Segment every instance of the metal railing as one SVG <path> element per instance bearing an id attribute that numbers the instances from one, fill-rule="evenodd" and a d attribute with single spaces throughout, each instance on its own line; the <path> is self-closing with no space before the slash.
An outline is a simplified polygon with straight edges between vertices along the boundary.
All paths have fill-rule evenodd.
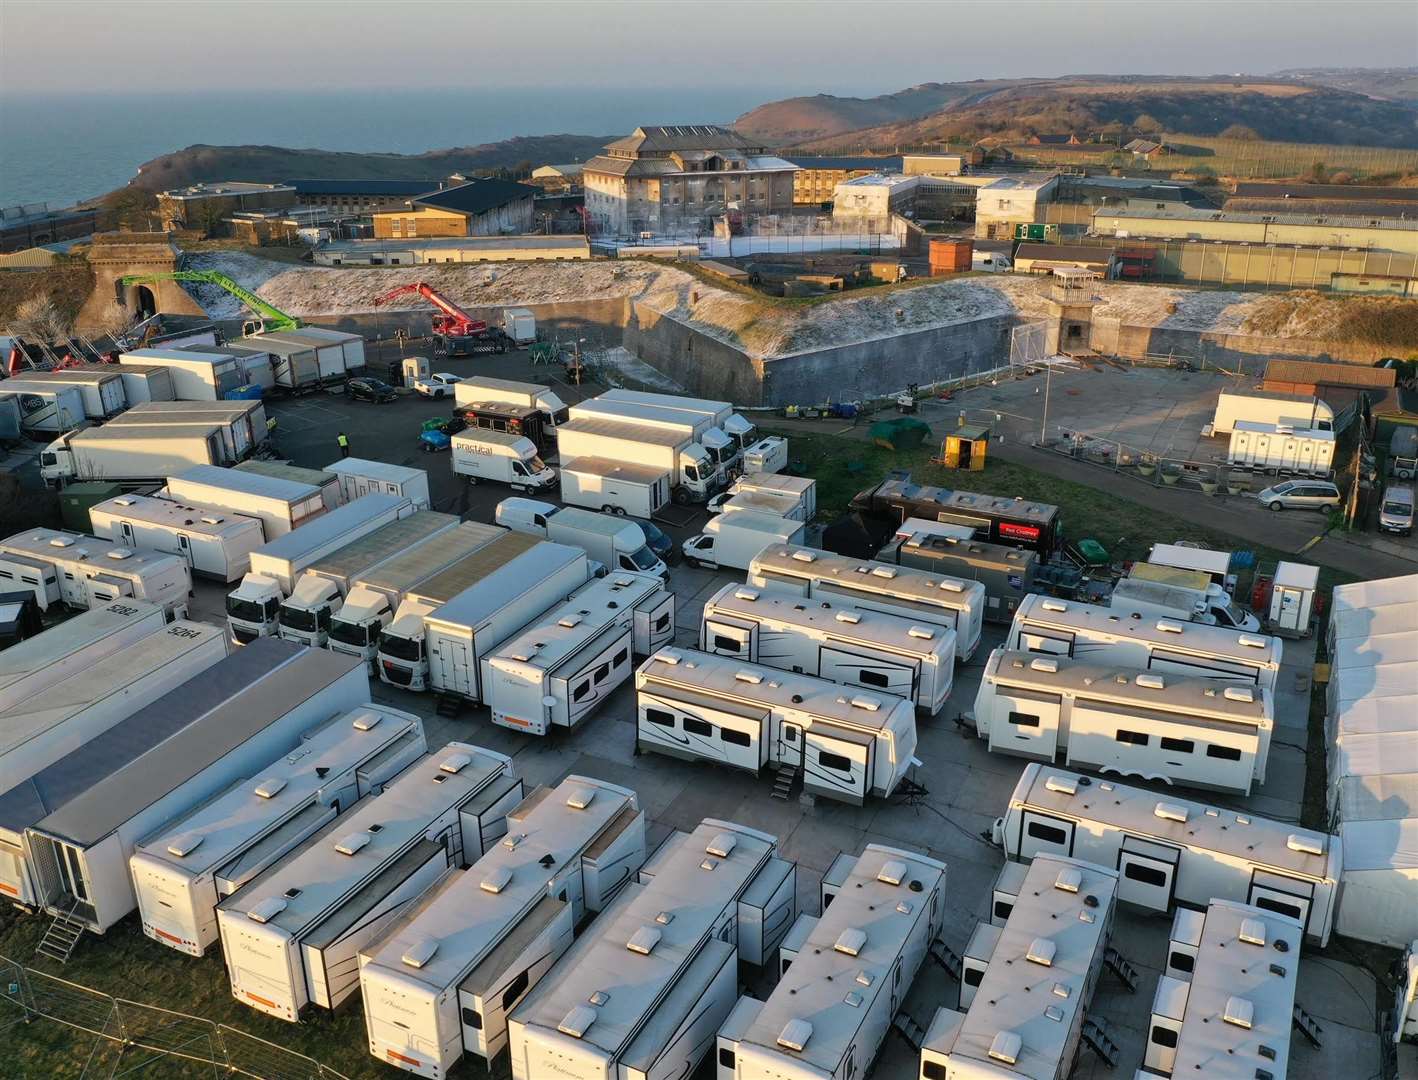
<path id="1" fill-rule="evenodd" d="M 200 1017 L 113 996 L 33 969 L 0 955 L 0 1038 L 22 1025 L 42 1020 L 54 1021 L 94 1040 L 88 1044 L 75 1043 L 75 1055 L 88 1051 L 83 1075 L 106 1075 L 111 1079 L 141 1070 L 161 1058 L 172 1057 L 212 1067 L 213 1074 L 239 1075 L 261 1080 L 347 1080 L 340 1073 L 307 1056 L 229 1026 Z"/>

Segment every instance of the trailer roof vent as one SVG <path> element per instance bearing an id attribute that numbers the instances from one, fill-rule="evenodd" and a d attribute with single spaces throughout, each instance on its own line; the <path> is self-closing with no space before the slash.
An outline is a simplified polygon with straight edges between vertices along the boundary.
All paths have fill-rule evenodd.
<path id="1" fill-rule="evenodd" d="M 855 980 L 858 984 L 869 988 L 875 982 L 875 976 L 869 972 L 864 970 L 860 970 L 856 973 Z"/>
<path id="2" fill-rule="evenodd" d="M 627 950 L 648 957 L 661 939 L 662 933 L 659 929 L 652 927 L 640 927 L 629 938 L 626 945 Z"/>
<path id="3" fill-rule="evenodd" d="M 253 790 L 255 795 L 263 799 L 272 799 L 287 787 L 287 779 L 277 776 L 265 777 L 257 783 Z"/>
<path id="4" fill-rule="evenodd" d="M 736 590 L 734 595 L 738 599 L 751 602 L 758 600 L 760 593 L 756 590 L 745 587 L 741 587 Z"/>
<path id="5" fill-rule="evenodd" d="M 880 702 L 878 699 L 862 696 L 856 696 L 851 699 L 850 703 L 852 707 L 861 709 L 872 712 L 878 711 L 880 707 Z"/>
<path id="6" fill-rule="evenodd" d="M 1223 1016 L 1225 1022 L 1248 1030 L 1252 1028 L 1254 1017 L 1254 1006 L 1250 1000 L 1239 996 L 1232 996 L 1228 998 Z"/>
<path id="7" fill-rule="evenodd" d="M 595 789 L 587 786 L 576 786 L 571 789 L 566 798 L 566 805 L 574 809 L 583 810 L 591 805 L 595 797 Z"/>
<path id="8" fill-rule="evenodd" d="M 784 1025 L 777 1038 L 777 1044 L 793 1051 L 800 1052 L 804 1049 L 811 1037 L 813 1030 L 812 1024 L 802 1018 L 794 1018 Z"/>
<path id="9" fill-rule="evenodd" d="M 900 860 L 887 860 L 880 868 L 877 875 L 877 880 L 894 886 L 899 886 L 907 873 L 907 864 Z"/>
<path id="10" fill-rule="evenodd" d="M 661 649 L 656 655 L 656 659 L 668 665 L 674 666 L 679 664 L 682 660 L 682 656 L 678 651 L 671 649 Z"/>
<path id="11" fill-rule="evenodd" d="M 1062 1010 L 1056 1006 L 1052 1006 L 1045 1007 L 1044 1015 L 1051 1020 L 1055 1022 L 1062 1022 L 1064 1014 Z"/>
<path id="12" fill-rule="evenodd" d="M 439 765 L 440 771 L 451 774 L 457 774 L 465 767 L 472 762 L 472 756 L 466 753 L 456 752 L 444 758 Z"/>
<path id="13" fill-rule="evenodd" d="M 925 640 L 933 640 L 935 636 L 935 632 L 929 628 L 916 625 L 909 627 L 908 633 L 910 637 Z"/>
<path id="14" fill-rule="evenodd" d="M 1041 603 L 1042 610 L 1053 612 L 1064 612 L 1068 610 L 1068 604 L 1055 600 L 1046 600 Z"/>
<path id="15" fill-rule="evenodd" d="M 122 548 L 117 548 L 107 552 L 105 557 L 115 561 L 123 561 L 133 556 L 134 552 L 128 549 Z"/>
<path id="16" fill-rule="evenodd" d="M 673 912 L 661 911 L 656 916 L 656 922 L 661 925 L 668 925 L 673 922 L 674 918 Z"/>
<path id="17" fill-rule="evenodd" d="M 992 1041 L 988 1051 L 989 1057 L 1010 1065 L 1016 1064 L 1022 1049 L 1022 1037 L 1014 1031 L 1005 1030 L 997 1033 Z"/>
<path id="18" fill-rule="evenodd" d="M 1045 782 L 1045 788 L 1050 791 L 1071 796 L 1077 793 L 1077 784 L 1073 779 L 1059 776 L 1049 776 Z"/>
<path id="19" fill-rule="evenodd" d="M 1266 648 L 1269 643 L 1267 638 L 1249 634 L 1242 634 L 1238 636 L 1238 643 L 1244 646 L 1255 648 Z"/>
<path id="20" fill-rule="evenodd" d="M 1238 939 L 1243 942 L 1264 947 L 1267 940 L 1267 930 L 1264 920 L 1256 918 L 1246 918 L 1241 921 L 1238 933 Z"/>
<path id="21" fill-rule="evenodd" d="M 1060 982 L 1055 982 L 1052 986 L 1051 991 L 1053 995 L 1065 1000 L 1071 997 L 1072 991 L 1071 987 L 1064 983 Z"/>
<path id="22" fill-rule="evenodd" d="M 748 683 L 756 685 L 761 683 L 763 679 L 762 675 L 753 671 L 743 670 L 735 671 L 734 677 L 736 681 Z"/>
<path id="23" fill-rule="evenodd" d="M 401 961 L 405 964 L 416 969 L 425 966 L 437 952 L 439 945 L 437 940 L 428 936 L 423 936 L 414 940 L 404 952 L 401 957 Z"/>
<path id="24" fill-rule="evenodd" d="M 357 731 L 369 731 L 379 724 L 383 715 L 372 710 L 361 710 L 353 717 L 352 726 Z"/>
<path id="25" fill-rule="evenodd" d="M 578 613 L 574 613 L 563 617 L 558 620 L 558 625 L 564 628 L 573 628 L 580 624 L 583 620 L 582 616 Z"/>
<path id="26" fill-rule="evenodd" d="M 202 524 L 215 526 L 223 523 L 224 519 L 210 516 L 203 516 L 199 519 Z"/>
<path id="27" fill-rule="evenodd" d="M 808 550 L 799 550 L 792 552 L 791 557 L 795 560 L 802 562 L 809 563 L 816 561 L 816 553 Z"/>
<path id="28" fill-rule="evenodd" d="M 588 1005 L 578 1005 L 570 1010 L 558 1024 L 558 1030 L 562 1033 L 578 1039 L 582 1038 L 598 1017 L 598 1009 Z"/>
<path id="29" fill-rule="evenodd" d="M 503 847 L 507 850 L 515 850 L 525 838 L 525 834 L 515 833 L 508 832 L 501 842 Z"/>
<path id="30" fill-rule="evenodd" d="M 482 891 L 493 894 L 500 894 L 512 880 L 513 874 L 511 870 L 503 865 L 492 869 L 479 881 L 479 886 Z"/>
<path id="31" fill-rule="evenodd" d="M 610 1001 L 610 994 L 603 990 L 598 989 L 590 994 L 587 999 L 590 1004 L 598 1007 L 603 1006 Z"/>
<path id="32" fill-rule="evenodd" d="M 1134 681 L 1137 686 L 1149 689 L 1161 690 L 1166 688 L 1166 681 L 1162 675 L 1154 673 L 1142 673 L 1137 675 Z"/>
<path id="33" fill-rule="evenodd" d="M 1058 661 L 1054 658 L 1037 657 L 1031 660 L 1029 665 L 1031 669 L 1042 672 L 1053 673 L 1057 673 L 1059 669 Z"/>
<path id="34" fill-rule="evenodd" d="M 116 497 L 113 501 L 117 506 L 128 507 L 133 506 L 138 504 L 138 499 L 130 497 Z"/>
<path id="35" fill-rule="evenodd" d="M 964 583 L 956 579 L 947 578 L 941 581 L 939 585 L 940 589 L 953 592 L 960 593 L 964 591 Z"/>
<path id="36" fill-rule="evenodd" d="M 1075 868 L 1065 868 L 1060 870 L 1055 881 L 1055 889 L 1075 894 L 1079 892 L 1082 881 L 1081 872 Z"/>
<path id="37" fill-rule="evenodd" d="M 729 833 L 724 832 L 715 835 L 706 846 L 706 853 L 721 858 L 728 858 L 737 845 L 736 837 Z"/>
<path id="38" fill-rule="evenodd" d="M 835 951 L 851 956 L 857 956 L 866 943 L 867 935 L 862 929 L 852 927 L 843 930 L 833 945 Z"/>
<path id="39" fill-rule="evenodd" d="M 898 571 L 894 567 L 886 566 L 881 567 L 875 567 L 870 570 L 871 575 L 885 579 L 894 579 L 897 575 Z"/>
<path id="40" fill-rule="evenodd" d="M 283 897 L 273 896 L 261 901 L 246 911 L 248 918 L 257 923 L 265 924 L 275 917 L 287 907 L 287 901 Z"/>
<path id="41" fill-rule="evenodd" d="M 1255 698 L 1254 689 L 1250 687 L 1234 686 L 1229 686 L 1224 689 L 1223 696 L 1229 700 L 1243 702 L 1254 702 Z"/>
<path id="42" fill-rule="evenodd" d="M 1179 634 L 1184 633 L 1184 625 L 1176 620 L 1160 619 L 1156 624 L 1156 629 L 1161 632 Z"/>
<path id="43" fill-rule="evenodd" d="M 1160 819 L 1185 823 L 1188 819 L 1188 808 L 1183 805 L 1159 801 L 1154 808 L 1154 815 Z"/>
<path id="44" fill-rule="evenodd" d="M 1287 836 L 1287 847 L 1291 850 L 1302 853 L 1316 855 L 1321 855 L 1325 852 L 1319 840 L 1312 836 L 1298 833 Z"/>
<path id="45" fill-rule="evenodd" d="M 835 616 L 836 620 L 840 622 L 854 625 L 860 623 L 861 617 L 859 613 L 855 611 L 844 611 L 837 612 Z"/>
<path id="46" fill-rule="evenodd" d="M 844 998 L 844 1003 L 850 1007 L 855 1008 L 860 1008 L 863 1001 L 862 995 L 854 991 L 849 991 Z"/>
<path id="47" fill-rule="evenodd" d="M 1046 938 L 1035 938 L 1026 952 L 1026 958 L 1033 963 L 1043 966 L 1052 966 L 1057 952 L 1056 943 Z"/>
<path id="48" fill-rule="evenodd" d="M 167 851 L 175 857 L 181 858 L 195 850 L 202 844 L 203 838 L 200 834 L 189 832 L 174 837 L 167 845 Z"/>
<path id="49" fill-rule="evenodd" d="M 335 851 L 348 856 L 352 856 L 369 844 L 372 838 L 370 833 L 365 831 L 358 831 L 347 835 L 336 842 Z"/>
<path id="50" fill-rule="evenodd" d="M 66 536 L 57 536 L 49 540 L 49 545 L 58 548 L 65 548 L 73 546 L 74 542 L 73 538 Z"/>

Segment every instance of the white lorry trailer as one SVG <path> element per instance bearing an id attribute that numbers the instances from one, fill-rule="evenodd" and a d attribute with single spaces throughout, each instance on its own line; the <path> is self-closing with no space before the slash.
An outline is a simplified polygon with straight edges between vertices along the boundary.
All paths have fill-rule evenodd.
<path id="1" fill-rule="evenodd" d="M 323 504 L 328 511 L 346 503 L 339 478 L 327 471 L 296 466 L 287 461 L 275 461 L 259 459 L 250 459 L 233 466 L 233 470 L 259 476 L 304 484 L 317 488 L 321 494 Z"/>
<path id="2" fill-rule="evenodd" d="M 181 427 L 203 428 L 216 424 L 221 432 L 227 459 L 233 463 L 247 458 L 268 441 L 269 433 L 264 405 L 258 400 L 212 402 L 153 402 L 133 407 L 105 424 L 106 428 Z"/>
<path id="3" fill-rule="evenodd" d="M 1069 1080 L 1082 1041 L 1082 1029 L 1103 970 L 1113 931 L 1118 877 L 1116 871 L 1066 858 L 1040 857 L 1027 870 L 1002 925 L 981 924 L 981 928 L 994 930 L 988 955 L 976 957 L 983 965 L 970 968 L 962 981 L 960 1009 L 938 1008 L 920 1049 L 921 1075 L 962 1080 L 996 1080 L 1005 1075 L 1023 1075 L 1035 1080 Z M 1037 991 L 1041 978 L 1050 982 L 1049 1023 L 1042 1023 Z"/>
<path id="4" fill-rule="evenodd" d="M 258 519 L 211 508 L 196 506 L 140 494 L 130 494 L 103 501 L 91 507 L 89 513 L 95 535 L 136 550 L 149 550 L 176 556 L 186 561 L 191 573 L 227 583 L 239 580 L 250 569 L 250 554 L 264 543 L 263 526 Z"/>
<path id="5" fill-rule="evenodd" d="M 460 407 L 480 402 L 498 402 L 537 409 L 544 414 L 547 427 L 554 429 L 569 420 L 569 410 L 559 397 L 546 385 L 478 376 L 471 376 L 454 385 L 455 404 Z"/>
<path id="6" fill-rule="evenodd" d="M 796 916 L 796 881 L 792 863 L 777 857 L 776 837 L 733 823 L 707 818 L 659 859 L 652 878 L 634 885 L 561 957 L 511 1016 L 507 1029 L 513 1080 L 535 1080 L 552 1075 L 578 1080 L 645 1080 L 650 1077 L 689 1077 L 713 1048 L 715 1034 L 737 1002 L 741 937 L 762 936 L 767 921 L 767 941 L 748 941 L 746 949 L 772 950 Z"/>
<path id="7" fill-rule="evenodd" d="M 1180 544 L 1153 544 L 1149 550 L 1147 564 L 1201 573 L 1206 575 L 1209 580 L 1229 594 L 1233 593 L 1237 582 L 1236 575 L 1230 571 L 1231 553 Z"/>
<path id="8" fill-rule="evenodd" d="M 754 424 L 736 411 L 730 402 L 622 389 L 604 391 L 597 400 L 626 402 L 686 412 L 697 415 L 708 417 L 715 426 L 733 441 L 733 462 L 741 465 L 744 452 L 757 437 L 757 430 Z"/>
<path id="9" fill-rule="evenodd" d="M 646 853 L 644 816 L 633 791 L 573 773 L 554 788 L 538 788 L 506 816 L 507 835 L 465 871 L 445 878 L 392 932 L 360 953 L 360 979 L 370 1053 L 382 1062 L 425 1077 L 442 1077 L 466 1053 L 491 1062 L 507 1043 L 507 1017 L 564 951 L 588 912 L 599 912 L 632 878 Z"/>
<path id="10" fill-rule="evenodd" d="M 427 688 L 446 696 L 455 696 L 474 703 L 482 702 L 481 660 L 527 623 L 571 595 L 592 577 L 585 551 L 564 545 L 542 542 L 505 564 L 499 572 L 483 578 L 423 618 L 428 662 Z"/>
<path id="11" fill-rule="evenodd" d="M 605 459 L 670 474 L 671 500 L 681 504 L 705 502 L 724 487 L 721 472 L 706 450 L 680 429 L 667 429 L 635 423 L 622 418 L 597 417 L 574 419 L 561 426 L 557 433 L 559 458 L 564 461 L 591 458 Z"/>
<path id="12" fill-rule="evenodd" d="M 306 1006 L 334 1009 L 359 989 L 358 952 L 375 941 L 453 867 L 464 867 L 479 858 L 506 830 L 506 813 L 522 799 L 522 787 L 507 756 L 453 741 L 411 766 L 378 794 L 365 799 L 217 906 L 217 918 L 233 996 L 240 1002 L 279 1019 L 297 1023 Z"/>
<path id="13" fill-rule="evenodd" d="M 669 569 L 647 546 L 643 530 L 634 523 L 620 520 L 614 515 L 563 507 L 537 500 L 512 497 L 501 501 L 495 512 L 496 523 L 505 527 L 554 542 L 582 548 L 588 556 L 611 571 L 652 574 L 667 579 Z"/>
<path id="14" fill-rule="evenodd" d="M 996 649 L 988 658 L 972 714 L 976 729 L 992 750 L 1052 762 L 1062 752 L 1064 765 L 1103 773 L 1246 795 L 1264 781 L 1274 725 L 1273 701 L 1270 692 L 1255 686 L 1219 685 L 1208 679 L 1145 672 L 1072 659 Z"/>
<path id="15" fill-rule="evenodd" d="M 270 380 L 269 391 L 289 395 L 309 393 L 321 387 L 320 366 L 313 349 L 299 347 L 283 348 L 276 351 L 254 338 L 240 338 L 226 344 L 225 348 L 240 359 L 248 379 L 266 385 L 265 377 L 253 377 L 253 368 L 269 372 Z"/>
<path id="16" fill-rule="evenodd" d="M 278 613 L 279 637 L 322 648 L 326 645 L 334 613 L 341 608 L 356 580 L 397 556 L 457 527 L 460 521 L 456 516 L 421 510 L 401 519 L 394 520 L 312 564 L 299 577 L 290 595 L 281 601 Z"/>
<path id="17" fill-rule="evenodd" d="M 242 469 L 229 469 L 203 466 L 189 469 L 169 477 L 163 497 L 191 504 L 212 507 L 259 518 L 262 522 L 267 541 L 273 541 L 326 512 L 323 492 L 313 485 L 278 478 Z"/>
<path id="18" fill-rule="evenodd" d="M 738 444 L 719 427 L 710 413 L 613 399 L 603 395 L 574 405 L 569 409 L 572 420 L 605 420 L 628 423 L 678 434 L 685 440 L 703 448 L 718 471 L 720 480 L 726 480 L 728 470 L 736 465 L 741 456 Z"/>
<path id="19" fill-rule="evenodd" d="M 169 619 L 186 618 L 191 579 L 187 564 L 179 558 L 155 552 L 138 551 L 94 536 L 47 529 L 36 529 L 0 540 L 0 564 L 8 556 L 18 556 L 40 566 L 54 567 L 61 602 L 74 609 L 88 609 L 126 598 L 145 600 L 161 605 Z"/>
<path id="20" fill-rule="evenodd" d="M 504 483 L 519 491 L 534 492 L 550 489 L 557 484 L 557 473 L 545 464 L 538 454 L 536 446 L 528 437 L 482 428 L 467 428 L 452 437 L 450 447 L 452 470 L 455 475 L 466 476 L 473 485 L 483 480 Z"/>
<path id="21" fill-rule="evenodd" d="M 875 561 L 841 556 L 826 551 L 787 544 L 774 544 L 761 551 L 748 565 L 747 583 L 760 588 L 785 589 L 810 598 L 833 598 L 861 609 L 885 612 L 954 629 L 958 661 L 967 663 L 979 644 L 985 606 L 985 588 L 978 582 Z"/>
<path id="22" fill-rule="evenodd" d="M 341 487 L 343 501 L 348 502 L 371 493 L 398 495 L 408 499 L 417 509 L 426 510 L 431 507 L 428 476 L 425 470 L 383 462 L 357 458 L 337 459 L 325 467 L 325 471 L 337 477 Z"/>
<path id="23" fill-rule="evenodd" d="M 593 580 L 576 591 L 568 601 L 527 626 L 481 660 L 482 691 L 494 723 L 531 734 L 544 735 L 554 728 L 572 728 L 587 718 L 633 671 L 632 655 L 647 656 L 673 641 L 675 598 L 659 577 L 618 572 Z"/>
<path id="24" fill-rule="evenodd" d="M 91 363 L 74 366 L 65 371 L 90 372 L 104 374 L 116 374 L 122 383 L 124 399 L 129 407 L 152 401 L 170 401 L 175 400 L 171 371 L 167 367 L 132 364 L 116 365 L 105 363 Z"/>
<path id="25" fill-rule="evenodd" d="M 503 331 L 516 345 L 521 346 L 535 342 L 537 338 L 535 316 L 528 308 L 505 308 L 502 313 Z"/>
<path id="26" fill-rule="evenodd" d="M 328 632 L 328 646 L 335 651 L 357 656 L 369 663 L 376 660 L 382 631 L 393 619 L 407 592 L 421 586 L 443 572 L 448 571 L 481 548 L 507 534 L 504 529 L 475 522 L 463 522 L 454 529 L 431 538 L 362 573 L 354 579 L 338 611 L 333 615 Z"/>
<path id="27" fill-rule="evenodd" d="M 280 536 L 250 554 L 251 569 L 227 598 L 226 607 L 229 627 L 235 640 L 240 643 L 278 633 L 279 602 L 291 594 L 300 575 L 313 564 L 390 523 L 412 515 L 413 505 L 399 496 L 370 495 L 324 514 L 293 532 Z"/>
<path id="28" fill-rule="evenodd" d="M 239 339 L 238 343 L 247 348 L 270 353 L 275 358 L 272 369 L 279 381 L 283 366 L 305 367 L 313 357 L 318 368 L 319 380 L 325 384 L 342 383 L 350 378 L 364 374 L 366 366 L 365 345 L 363 337 L 357 334 L 308 326 L 297 329 L 257 333 Z"/>
<path id="29" fill-rule="evenodd" d="M 715 569 L 724 567 L 747 570 L 758 555 L 767 547 L 801 543 L 807 529 L 802 521 L 749 510 L 743 510 L 711 517 L 702 532 L 685 540 L 681 547 L 685 561 L 691 565 Z"/>
<path id="30" fill-rule="evenodd" d="M 1288 426 L 1295 430 L 1303 429 L 1336 432 L 1335 413 L 1331 407 L 1319 398 L 1312 396 L 1259 391 L 1222 392 L 1219 396 L 1213 419 L 1208 430 L 1204 430 L 1203 434 L 1219 436 L 1231 435 L 1239 421 Z"/>
<path id="31" fill-rule="evenodd" d="M 1328 942 L 1337 910 L 1343 865 L 1340 838 L 1258 816 L 1185 800 L 1112 781 L 1092 778 L 1046 764 L 1028 764 L 1011 795 L 1005 816 L 995 820 L 991 836 L 1009 858 L 1028 862 L 1039 854 L 1064 855 L 1120 870 L 1119 899 L 1164 913 L 1176 906 L 1203 907 L 1214 898 L 1257 904 L 1300 921 L 1310 938 L 1322 947 Z"/>
<path id="32" fill-rule="evenodd" d="M 3 392 L 19 402 L 22 432 L 31 438 L 40 438 L 46 433 L 59 434 L 83 424 L 88 417 L 81 388 L 23 376 L 13 376 L 3 381 Z"/>
<path id="33" fill-rule="evenodd" d="M 707 507 L 710 513 L 719 513 L 740 496 L 766 495 L 774 501 L 755 507 L 752 498 L 736 503 L 738 509 L 763 509 L 763 505 L 772 507 L 768 512 L 809 522 L 816 515 L 816 480 L 809 478 L 758 472 L 744 474 L 732 483 L 728 489 L 710 501 Z"/>
<path id="34" fill-rule="evenodd" d="M 1283 425 L 1261 423 L 1252 421 L 1237 421 L 1231 433 L 1226 459 L 1230 467 L 1281 475 L 1293 475 L 1326 478 L 1332 475 L 1336 441 L 1334 431 L 1296 429 Z"/>
<path id="35" fill-rule="evenodd" d="M 1097 606 L 1055 599 L 1041 594 L 1030 594 L 1020 603 L 1003 646 L 1008 649 L 1063 656 L 1092 663 L 1142 669 L 1153 672 L 1250 684 L 1273 693 L 1280 669 L 1284 644 L 1276 637 L 1166 618 L 1150 618 Z"/>
<path id="36" fill-rule="evenodd" d="M 283 643 L 272 643 L 284 650 L 284 662 L 273 670 L 265 663 L 254 678 L 243 663 L 227 668 L 233 656 L 149 706 L 185 714 L 189 699 L 203 700 L 210 688 L 244 688 L 122 767 L 26 829 L 25 841 L 31 860 L 38 865 L 44 909 L 100 934 L 137 909 L 129 862 L 136 845 L 158 827 L 218 794 L 240 778 L 251 776 L 279 754 L 296 749 L 304 732 L 368 700 L 368 680 L 361 668 L 347 658 Z"/>
<path id="37" fill-rule="evenodd" d="M 564 455 L 559 471 L 561 498 L 565 503 L 590 509 L 648 519 L 658 514 L 670 500 L 671 473 L 663 469 L 647 466 L 628 464 L 601 457 L 580 457 L 568 460 Z"/>
<path id="38" fill-rule="evenodd" d="M 794 931 L 800 940 L 789 963 L 780 963 L 781 978 L 766 1002 L 743 997 L 719 1029 L 715 1080 L 843 1080 L 868 1075 L 895 1017 L 933 943 L 943 930 L 947 905 L 945 864 L 915 853 L 871 843 L 856 857 L 841 853 L 823 881 L 821 917 L 800 916 Z"/>
<path id="39" fill-rule="evenodd" d="M 188 814 L 173 819 L 138 846 L 129 861 L 143 930 L 148 937 L 186 954 L 200 956 L 219 939 L 216 906 L 366 796 L 377 793 L 401 771 L 425 755 L 427 748 L 420 718 L 382 706 L 367 705 L 339 716 L 308 734 L 294 750 L 286 752 Z"/>
<path id="40" fill-rule="evenodd" d="M 708 760 L 757 774 L 767 766 L 792 774 L 801 773 L 806 793 L 862 805 L 870 796 L 887 797 L 899 786 L 913 766 L 916 735 L 914 708 L 908 700 L 884 694 L 846 693 L 838 685 L 816 678 L 783 672 L 693 650 L 664 648 L 644 662 L 637 671 L 637 747 L 688 760 Z"/>
<path id="41" fill-rule="evenodd" d="M 139 487 L 162 482 L 165 477 L 196 467 L 225 465 L 232 461 L 219 424 L 122 427 L 109 425 L 66 432 L 47 446 L 40 454 L 40 474 L 48 486 L 58 488 L 74 483 L 96 480 L 118 482 L 126 488 Z"/>
<path id="42" fill-rule="evenodd" d="M 244 367 L 235 355 L 209 347 L 179 348 L 138 348 L 119 355 L 119 365 L 134 364 L 147 367 L 160 366 L 170 369 L 175 399 L 191 401 L 219 401 L 245 383 Z"/>
<path id="43" fill-rule="evenodd" d="M 822 678 L 835 683 L 893 694 L 913 702 L 921 711 L 934 716 L 944 707 L 952 686 L 956 650 L 953 630 L 887 613 L 857 609 L 848 602 L 823 601 L 805 602 L 800 596 L 729 583 L 707 601 L 702 610 L 699 646 L 703 651 Z"/>
<path id="44" fill-rule="evenodd" d="M 61 369 L 31 373 L 25 378 L 78 388 L 83 398 L 85 413 L 89 420 L 101 421 L 117 415 L 129 407 L 123 380 L 117 373 L 117 368 L 110 365 Z"/>

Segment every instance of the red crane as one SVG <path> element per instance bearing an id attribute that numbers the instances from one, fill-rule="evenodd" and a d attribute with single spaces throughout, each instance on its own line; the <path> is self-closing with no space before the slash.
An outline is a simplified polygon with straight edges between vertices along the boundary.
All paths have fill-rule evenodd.
<path id="1" fill-rule="evenodd" d="M 441 312 L 433 317 L 433 330 L 435 334 L 450 337 L 467 337 L 485 334 L 488 329 L 487 322 L 473 318 L 427 283 L 419 282 L 397 287 L 374 301 L 375 306 L 384 304 L 404 295 L 418 293 Z"/>

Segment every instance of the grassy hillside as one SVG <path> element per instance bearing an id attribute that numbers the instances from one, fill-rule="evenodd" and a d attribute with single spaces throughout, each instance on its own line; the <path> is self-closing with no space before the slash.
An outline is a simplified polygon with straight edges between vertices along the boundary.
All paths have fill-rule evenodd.
<path id="1" fill-rule="evenodd" d="M 1020 80 L 978 80 L 965 83 L 929 83 L 894 93 L 868 98 L 846 97 L 824 94 L 792 98 L 765 104 L 741 116 L 734 125 L 737 130 L 776 143 L 797 142 L 834 136 L 861 129 L 908 121 L 967 104 L 997 90 L 1016 86 Z"/>

